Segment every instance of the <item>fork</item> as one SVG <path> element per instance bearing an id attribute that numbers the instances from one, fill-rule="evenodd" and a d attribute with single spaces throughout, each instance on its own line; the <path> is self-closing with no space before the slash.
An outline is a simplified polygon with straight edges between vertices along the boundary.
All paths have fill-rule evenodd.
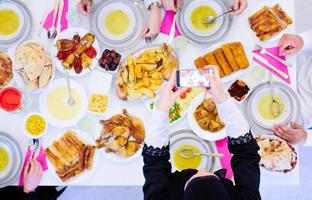
<path id="1" fill-rule="evenodd" d="M 54 39 L 55 39 L 57 33 L 55 25 L 56 15 L 58 12 L 59 4 L 59 0 L 56 0 L 55 3 L 54 11 L 53 12 L 52 25 L 49 29 L 47 33 L 48 38 L 53 40 Z"/>

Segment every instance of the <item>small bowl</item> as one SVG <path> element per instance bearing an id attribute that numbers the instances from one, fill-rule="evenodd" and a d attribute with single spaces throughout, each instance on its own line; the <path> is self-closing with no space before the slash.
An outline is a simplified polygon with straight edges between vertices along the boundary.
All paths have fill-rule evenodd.
<path id="1" fill-rule="evenodd" d="M 48 124 L 45 118 L 42 114 L 36 112 L 32 112 L 32 113 L 27 114 L 25 118 L 24 117 L 23 126 L 23 132 L 25 135 L 26 136 L 32 139 L 38 139 L 44 136 L 48 128 Z M 45 128 L 44 130 L 40 135 L 36 136 L 28 132 L 27 128 L 26 127 L 26 123 L 29 118 L 30 117 L 34 115 L 37 115 L 43 119 L 45 123 Z"/>

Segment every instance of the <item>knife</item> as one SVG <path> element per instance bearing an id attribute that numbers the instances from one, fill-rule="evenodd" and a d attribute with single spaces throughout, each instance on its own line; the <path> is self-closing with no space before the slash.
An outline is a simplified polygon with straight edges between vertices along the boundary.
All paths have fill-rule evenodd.
<path id="1" fill-rule="evenodd" d="M 275 72 L 285 79 L 288 79 L 289 77 L 286 73 L 277 68 L 270 63 L 264 58 L 255 53 L 253 53 L 254 58 L 255 58 L 267 66 Z"/>

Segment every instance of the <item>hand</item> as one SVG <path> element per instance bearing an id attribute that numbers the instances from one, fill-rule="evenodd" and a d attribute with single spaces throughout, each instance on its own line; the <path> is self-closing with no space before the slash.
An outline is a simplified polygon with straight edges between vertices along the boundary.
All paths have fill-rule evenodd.
<path id="1" fill-rule="evenodd" d="M 161 17 L 160 8 L 156 5 L 152 5 L 149 17 L 147 24 L 142 33 L 142 36 L 145 37 L 151 37 L 159 33 L 161 24 Z"/>
<path id="2" fill-rule="evenodd" d="M 30 160 L 25 167 L 24 172 L 24 192 L 27 193 L 35 191 L 35 190 L 39 183 L 41 179 L 43 172 L 41 165 L 38 161 L 34 160 Z"/>
<path id="3" fill-rule="evenodd" d="M 303 47 L 304 43 L 303 39 L 300 36 L 296 35 L 288 34 L 284 34 L 280 40 L 278 45 L 280 49 L 280 55 L 289 55 L 297 53 Z"/>
<path id="4" fill-rule="evenodd" d="M 166 11 L 167 10 L 171 10 L 176 12 L 177 9 L 181 7 L 182 7 L 183 0 L 162 0 L 162 4 Z"/>
<path id="5" fill-rule="evenodd" d="M 235 0 L 234 4 L 231 7 L 231 9 L 236 10 L 230 14 L 232 15 L 236 15 L 235 16 L 239 15 L 247 8 L 248 4 L 247 0 Z"/>
<path id="6" fill-rule="evenodd" d="M 212 76 L 207 73 L 205 76 L 208 81 L 209 79 L 210 84 L 210 88 L 208 88 L 207 92 L 212 95 L 216 103 L 219 104 L 223 103 L 227 100 L 228 96 L 225 94 L 224 90 L 223 85 L 220 78 L 218 67 L 211 65 L 207 65 L 209 66 L 204 67 L 205 71 L 208 69 L 209 69 L 213 70 L 213 74 Z"/>
<path id="7" fill-rule="evenodd" d="M 173 89 L 176 88 L 176 71 L 175 69 L 172 73 L 171 77 L 166 86 L 162 89 L 160 98 L 158 103 L 157 106 L 158 109 L 165 112 L 168 112 L 169 110 L 174 104 L 176 100 L 186 89 L 184 88 L 176 89 L 174 92 Z"/>
<path id="8" fill-rule="evenodd" d="M 288 127 L 282 124 L 278 124 L 273 126 L 272 130 L 275 135 L 285 140 L 291 144 L 305 143 L 305 142 L 307 138 L 307 133 L 302 126 L 296 123 L 290 123 L 292 124 Z"/>
<path id="9" fill-rule="evenodd" d="M 81 0 L 77 6 L 78 11 L 82 14 L 87 16 L 88 15 L 92 14 L 91 13 L 92 4 L 92 0 Z"/>

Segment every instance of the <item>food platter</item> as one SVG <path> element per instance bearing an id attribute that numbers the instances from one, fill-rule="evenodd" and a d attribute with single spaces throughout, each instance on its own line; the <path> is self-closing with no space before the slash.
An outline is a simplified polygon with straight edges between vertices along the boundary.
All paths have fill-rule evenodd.
<path id="1" fill-rule="evenodd" d="M 69 106 L 67 101 L 68 99 L 68 92 L 65 79 L 57 79 L 44 91 L 41 94 L 39 100 L 39 109 L 42 114 L 46 117 L 48 123 L 53 126 L 61 128 L 70 127 L 78 123 L 82 118 L 85 114 L 87 110 L 87 104 L 88 100 L 85 91 L 80 84 L 73 80 L 70 80 L 72 93 L 75 103 L 73 106 Z"/>
<path id="2" fill-rule="evenodd" d="M 249 121 L 251 125 L 252 132 L 256 135 L 264 134 L 267 135 L 273 134 L 272 133 L 271 129 L 274 123 L 282 123 L 287 124 L 294 121 L 297 121 L 299 118 L 301 110 L 300 102 L 296 94 L 292 89 L 287 86 L 283 84 L 278 82 L 274 82 L 274 89 L 284 102 L 285 106 L 284 112 L 278 119 L 270 120 L 266 120 L 259 116 L 256 106 L 260 95 L 269 94 L 269 87 L 270 89 L 269 83 L 263 83 L 255 87 L 248 100 L 247 107 L 247 114 Z"/>
<path id="3" fill-rule="evenodd" d="M 193 0 L 188 0 L 183 3 L 183 8 L 178 12 L 177 19 L 177 25 L 181 34 L 185 37 L 191 42 L 198 45 L 203 46 L 207 46 L 212 44 L 218 41 L 226 35 L 229 31 L 232 25 L 233 17 L 229 15 L 225 16 L 221 18 L 216 22 L 217 24 L 212 30 L 208 31 L 204 34 L 200 31 L 195 31 L 191 28 L 189 16 L 192 8 L 194 10 L 195 6 L 208 5 L 216 10 L 218 15 L 219 14 L 229 10 L 229 4 L 226 0 L 216 1 L 199 0 L 191 1 Z"/>
<path id="4" fill-rule="evenodd" d="M 197 96 L 192 102 L 188 111 L 187 117 L 189 125 L 196 135 L 205 140 L 212 141 L 214 141 L 222 139 L 226 137 L 227 136 L 226 134 L 225 127 L 224 127 L 218 131 L 214 132 L 211 132 L 207 130 L 202 129 L 198 124 L 194 116 L 195 115 L 193 115 L 197 108 L 204 100 L 205 95 L 204 93 L 202 94 Z M 211 96 L 207 94 L 206 99 L 212 98 Z"/>
<path id="5" fill-rule="evenodd" d="M 58 70 L 62 73 L 66 74 L 67 69 L 65 69 L 62 63 L 62 61 L 57 58 L 58 52 L 57 45 L 56 45 L 58 40 L 63 39 L 67 39 L 72 40 L 73 36 L 77 34 L 82 38 L 87 34 L 91 32 L 86 29 L 82 28 L 70 28 L 63 31 L 59 34 L 57 36 L 54 40 L 51 47 L 51 54 L 54 59 L 55 65 Z M 88 73 L 98 65 L 98 60 L 100 57 L 100 49 L 99 44 L 96 38 L 94 38 L 94 42 L 92 45 L 96 51 L 96 57 L 92 59 L 92 65 L 87 68 L 89 69 L 84 69 L 79 73 L 75 73 L 74 67 L 72 67 L 69 71 L 68 69 L 69 76 L 76 77 L 84 75 Z"/>
<path id="6" fill-rule="evenodd" d="M 31 36 L 32 31 L 33 21 L 32 16 L 28 8 L 21 1 L 15 0 L 5 0 L 0 2 L 0 11 L 2 11 L 6 9 L 10 10 L 10 12 L 15 13 L 18 19 L 18 26 L 16 30 L 11 34 L 7 35 L 1 35 L 0 33 L 0 49 L 7 49 L 22 42 Z"/>
<path id="7" fill-rule="evenodd" d="M 86 170 L 84 171 L 80 174 L 64 182 L 67 184 L 76 185 L 80 183 L 84 183 L 88 178 L 92 176 L 96 170 L 98 166 L 100 158 L 99 154 L 96 150 L 94 153 L 93 161 L 93 165 L 91 170 Z M 78 130 L 71 130 L 76 133 L 77 137 L 83 142 L 88 145 L 94 145 L 94 141 L 92 137 L 86 133 L 82 131 Z M 65 131 L 58 134 L 47 134 L 46 138 L 43 141 L 43 146 L 45 149 L 49 147 L 53 141 L 59 140 L 63 135 Z M 65 184 L 61 180 L 56 173 L 56 169 L 54 165 L 51 163 L 49 159 L 47 159 L 47 163 L 49 171 L 55 178 L 55 181 L 60 185 Z"/>
<path id="8" fill-rule="evenodd" d="M 21 149 L 17 141 L 11 136 L 5 133 L 1 132 L 0 133 L 0 148 L 3 148 L 7 152 L 9 161 L 7 166 L 5 170 L 1 172 L 0 173 L 0 188 L 5 187 L 9 185 L 14 184 L 17 180 L 19 176 L 22 169 L 23 161 L 23 157 Z"/>
<path id="9" fill-rule="evenodd" d="M 180 146 L 187 145 L 191 145 L 197 147 L 201 152 L 206 153 L 214 153 L 215 151 L 211 143 L 203 140 L 197 136 L 190 130 L 181 130 L 170 134 L 170 154 L 172 166 L 172 170 L 173 172 L 177 170 L 176 166 L 175 165 L 175 161 L 173 161 L 174 155 L 177 150 Z M 202 155 L 200 164 L 198 168 L 202 169 L 206 169 L 211 172 L 214 171 L 215 164 L 216 160 L 214 157 L 210 158 L 203 156 Z"/>
<path id="10" fill-rule="evenodd" d="M 134 48 L 137 44 L 142 39 L 140 35 L 143 30 L 145 24 L 146 14 L 146 10 L 144 5 L 142 1 L 137 1 L 133 3 L 127 0 L 108 0 L 108 1 L 98 3 L 98 4 L 94 5 L 94 9 L 92 15 L 90 19 L 91 28 L 94 32 L 102 44 L 105 44 L 105 48 L 106 47 L 120 51 L 126 51 Z M 129 24 L 127 30 L 123 33 L 116 36 L 109 33 L 104 26 L 104 22 L 107 16 L 109 11 L 113 11 L 113 8 L 117 8 L 128 16 L 129 20 Z"/>

